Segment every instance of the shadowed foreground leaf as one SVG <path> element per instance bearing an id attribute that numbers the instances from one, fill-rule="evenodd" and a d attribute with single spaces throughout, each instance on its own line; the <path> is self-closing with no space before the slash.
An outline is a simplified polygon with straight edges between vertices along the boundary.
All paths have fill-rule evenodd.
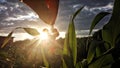
<path id="1" fill-rule="evenodd" d="M 103 40 L 111 44 L 112 47 L 116 46 L 115 45 L 116 40 L 120 33 L 120 0 L 115 0 L 113 11 L 112 16 L 109 22 L 103 27 L 102 34 Z"/>
<path id="2" fill-rule="evenodd" d="M 2 46 L 0 47 L 2 48 L 8 43 L 12 36 L 13 32 L 12 30 L 12 32 L 8 34 L 8 35 L 3 42 Z"/>
<path id="3" fill-rule="evenodd" d="M 111 54 L 107 54 L 109 55 L 105 55 L 95 61 L 89 65 L 89 68 L 100 68 L 107 67 L 111 67 L 112 63 L 114 62 L 113 58 Z"/>
<path id="4" fill-rule="evenodd" d="M 82 64 L 83 63 L 79 62 L 77 63 L 75 68 L 82 68 Z"/>
<path id="5" fill-rule="evenodd" d="M 91 42 L 88 52 L 87 58 L 88 64 L 93 60 L 94 56 L 95 56 L 96 48 L 100 43 L 103 43 L 101 41 L 97 41 L 95 40 Z"/>

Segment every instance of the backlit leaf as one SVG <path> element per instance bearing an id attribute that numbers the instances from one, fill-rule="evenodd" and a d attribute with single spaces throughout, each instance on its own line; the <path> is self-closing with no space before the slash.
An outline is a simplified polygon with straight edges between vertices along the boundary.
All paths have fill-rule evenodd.
<path id="1" fill-rule="evenodd" d="M 74 13 L 71 19 L 71 23 L 70 21 L 68 29 L 66 36 L 65 37 L 64 47 L 63 52 L 64 55 L 67 55 L 73 58 L 70 59 L 74 62 L 74 67 L 76 65 L 77 53 L 77 44 L 76 35 L 74 23 L 74 20 L 77 15 L 82 9 L 83 8 L 82 6 L 79 10 Z"/>
<path id="2" fill-rule="evenodd" d="M 84 7 L 82 7 L 76 11 L 73 15 L 71 23 L 69 24 L 68 31 L 69 35 L 68 33 L 69 37 L 69 42 L 70 50 L 72 51 L 72 55 L 74 64 L 74 67 L 76 65 L 77 53 L 77 43 L 76 34 L 74 22 L 75 17 L 78 15 L 78 12 L 79 14 Z"/>
<path id="3" fill-rule="evenodd" d="M 35 29 L 33 28 L 23 28 L 27 33 L 33 36 L 36 36 L 41 34 Z"/>
<path id="4" fill-rule="evenodd" d="M 27 4 L 30 8 L 34 10 L 38 15 L 46 24 L 53 25 L 55 24 L 55 21 L 57 16 L 59 4 L 59 0 L 23 0 L 23 3 Z"/>

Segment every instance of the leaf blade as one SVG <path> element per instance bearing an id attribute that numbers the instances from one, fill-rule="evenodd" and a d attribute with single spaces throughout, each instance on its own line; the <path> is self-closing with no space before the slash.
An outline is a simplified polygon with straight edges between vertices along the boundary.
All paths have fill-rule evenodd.
<path id="1" fill-rule="evenodd" d="M 111 54 L 106 54 L 108 55 L 105 55 L 95 61 L 90 64 L 88 68 L 100 68 L 109 64 L 110 66 L 113 62 L 114 64 L 114 60 Z"/>
<path id="2" fill-rule="evenodd" d="M 2 43 L 1 48 L 6 47 L 4 46 L 8 43 L 12 36 L 13 32 L 12 30 L 12 32 L 8 34 L 8 35 L 3 42 L 3 45 Z"/>
<path id="3" fill-rule="evenodd" d="M 120 33 L 120 26 L 119 21 L 120 23 L 120 12 L 119 14 L 120 10 L 119 8 L 120 6 L 120 0 L 115 0 L 113 9 L 112 16 L 109 22 L 103 27 L 102 34 L 103 40 L 111 44 L 111 47 L 114 47 L 115 45 L 116 39 Z M 112 29 L 111 30 L 111 28 L 112 28 Z"/>
<path id="4" fill-rule="evenodd" d="M 81 11 L 84 7 L 85 6 L 82 7 L 76 11 L 73 15 L 71 23 L 70 22 L 68 31 L 69 33 L 69 37 L 70 49 L 73 51 L 72 54 L 74 65 L 75 66 L 76 65 L 77 57 L 77 44 L 76 33 L 75 29 L 74 20 L 78 14 L 78 13 L 82 12 Z"/>
<path id="5" fill-rule="evenodd" d="M 90 35 L 95 26 L 99 23 L 99 21 L 105 17 L 107 15 L 111 13 L 105 12 L 100 12 L 100 13 L 96 15 L 92 22 L 91 27 L 90 25 L 90 30 L 89 35 Z"/>
<path id="6" fill-rule="evenodd" d="M 36 36 L 41 34 L 35 29 L 33 28 L 23 28 L 27 33 L 33 36 Z"/>
<path id="7" fill-rule="evenodd" d="M 91 41 L 90 47 L 88 51 L 87 59 L 88 63 L 89 64 L 92 60 L 94 58 L 96 46 L 96 44 L 94 40 L 92 43 Z"/>
<path id="8" fill-rule="evenodd" d="M 85 7 L 83 6 L 79 9 L 73 14 L 72 21 L 73 22 L 75 18 L 78 14 L 79 12 L 80 14 L 81 10 Z"/>

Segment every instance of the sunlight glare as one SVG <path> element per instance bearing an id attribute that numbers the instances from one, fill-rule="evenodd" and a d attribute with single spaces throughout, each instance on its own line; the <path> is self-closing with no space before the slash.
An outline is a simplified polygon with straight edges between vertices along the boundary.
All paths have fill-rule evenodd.
<path id="1" fill-rule="evenodd" d="M 41 32 L 40 35 L 40 37 L 38 37 L 42 40 L 47 40 L 48 38 L 48 34 L 45 32 Z"/>

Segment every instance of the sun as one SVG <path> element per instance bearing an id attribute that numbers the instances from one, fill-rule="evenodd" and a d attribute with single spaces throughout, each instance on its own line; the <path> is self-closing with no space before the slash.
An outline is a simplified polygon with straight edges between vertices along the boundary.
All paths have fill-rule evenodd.
<path id="1" fill-rule="evenodd" d="M 48 33 L 46 32 L 41 32 L 39 38 L 39 39 L 44 40 L 48 40 Z"/>
<path id="2" fill-rule="evenodd" d="M 38 30 L 40 33 L 41 34 L 37 37 L 41 40 L 48 40 L 49 38 L 49 29 L 48 28 L 43 28 L 42 30 Z"/>

